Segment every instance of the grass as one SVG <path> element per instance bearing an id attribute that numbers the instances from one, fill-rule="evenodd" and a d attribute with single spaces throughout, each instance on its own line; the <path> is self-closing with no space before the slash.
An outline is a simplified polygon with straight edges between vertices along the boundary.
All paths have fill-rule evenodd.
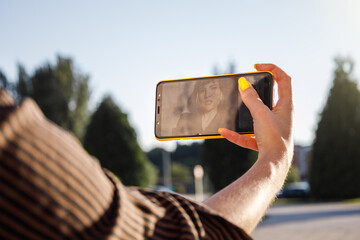
<path id="1" fill-rule="evenodd" d="M 309 199 L 295 198 L 277 198 L 272 204 L 271 206 L 276 206 L 286 204 L 293 204 L 304 203 L 308 203 L 313 202 L 313 201 Z"/>
<path id="2" fill-rule="evenodd" d="M 287 204 L 299 204 L 316 203 L 320 203 L 333 202 L 349 204 L 360 204 L 360 198 L 356 198 L 343 200 L 317 200 L 310 198 L 277 198 L 279 199 L 275 199 L 271 206 L 277 206 Z"/>
<path id="3" fill-rule="evenodd" d="M 349 199 L 341 201 L 342 203 L 351 204 L 360 204 L 360 198 L 355 198 L 353 199 Z"/>

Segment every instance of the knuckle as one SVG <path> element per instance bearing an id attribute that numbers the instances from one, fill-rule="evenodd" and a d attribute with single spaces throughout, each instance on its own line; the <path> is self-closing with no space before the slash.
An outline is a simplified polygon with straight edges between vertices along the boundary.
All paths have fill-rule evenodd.
<path id="1" fill-rule="evenodd" d="M 291 76 L 290 76 L 286 73 L 284 71 L 283 76 L 283 77 L 287 82 L 291 82 L 292 80 Z"/>
<path id="2" fill-rule="evenodd" d="M 288 80 L 291 81 L 292 81 L 292 77 L 286 73 L 284 74 L 286 75 Z"/>
<path id="3" fill-rule="evenodd" d="M 291 81 L 291 77 L 284 71 L 280 68 L 276 66 L 275 67 L 273 71 L 273 72 L 276 77 L 276 79 L 282 81 L 280 80 L 284 80 Z"/>
<path id="4" fill-rule="evenodd" d="M 257 98 L 258 96 L 258 95 L 254 89 L 248 88 L 250 89 L 246 89 L 248 90 L 244 92 L 244 96 L 246 100 L 247 99 L 249 101 L 251 99 Z"/>
<path id="5" fill-rule="evenodd" d="M 279 67 L 275 64 L 271 64 L 273 63 L 269 64 L 269 66 L 273 69 L 279 69 Z"/>
<path id="6" fill-rule="evenodd" d="M 266 116 L 264 115 L 268 113 L 268 109 L 260 105 L 257 105 L 255 106 L 251 109 L 250 108 L 251 114 L 252 114 L 254 118 L 258 118 L 262 116 Z"/>

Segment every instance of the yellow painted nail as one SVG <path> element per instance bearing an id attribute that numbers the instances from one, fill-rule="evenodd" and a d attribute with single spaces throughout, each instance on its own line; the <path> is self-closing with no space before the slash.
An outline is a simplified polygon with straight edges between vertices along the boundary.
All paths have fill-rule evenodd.
<path id="1" fill-rule="evenodd" d="M 219 134 L 222 128 L 219 128 L 218 130 Z"/>
<path id="2" fill-rule="evenodd" d="M 240 77 L 238 81 L 239 86 L 241 90 L 242 91 L 243 91 L 249 88 L 250 86 L 250 85 L 247 80 L 243 77 Z"/>

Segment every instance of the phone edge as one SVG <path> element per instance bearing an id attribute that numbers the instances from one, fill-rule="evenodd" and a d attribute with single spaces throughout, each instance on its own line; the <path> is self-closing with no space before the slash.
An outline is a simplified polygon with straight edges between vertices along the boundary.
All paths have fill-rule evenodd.
<path id="1" fill-rule="evenodd" d="M 156 135 L 156 121 L 157 101 L 157 90 L 160 83 L 164 82 L 177 81 L 194 79 L 209 78 L 221 77 L 228 76 L 232 76 L 240 74 L 246 74 L 263 73 L 267 73 L 271 74 L 272 78 L 272 84 L 271 88 L 275 87 L 274 86 L 274 76 L 272 72 L 268 71 L 258 71 L 254 72 L 246 72 L 242 73 L 224 74 L 218 75 L 204 76 L 187 78 L 173 79 L 163 80 L 159 81 L 156 85 L 155 92 L 155 114 L 154 131 L 155 140 L 162 141 L 183 140 L 187 140 L 216 139 L 220 139 L 224 138 L 221 134 L 216 135 L 206 136 L 207 135 L 203 136 L 193 137 L 195 136 L 189 137 L 179 137 L 169 138 L 167 137 L 161 138 Z M 251 136 L 255 136 L 254 133 L 248 133 L 244 132 L 246 133 L 239 133 L 239 134 Z M 273 101 L 273 92 L 272 90 L 270 94 L 271 102 L 271 104 Z M 273 108 L 272 104 L 271 105 L 270 110 L 274 109 Z"/>

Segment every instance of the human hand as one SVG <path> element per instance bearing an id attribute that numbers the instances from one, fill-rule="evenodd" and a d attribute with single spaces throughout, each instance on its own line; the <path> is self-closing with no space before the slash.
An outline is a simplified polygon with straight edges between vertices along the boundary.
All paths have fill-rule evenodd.
<path id="1" fill-rule="evenodd" d="M 270 71 L 273 75 L 275 80 L 278 84 L 278 91 L 279 99 L 272 111 L 262 102 L 254 88 L 245 80 L 239 80 L 239 90 L 243 101 L 250 111 L 253 118 L 254 130 L 255 138 L 247 135 L 241 135 L 225 128 L 220 129 L 219 132 L 223 137 L 236 144 L 243 147 L 259 151 L 259 159 L 263 156 L 273 156 L 277 158 L 281 157 L 285 157 L 284 154 L 288 155 L 287 159 L 291 162 L 293 149 L 293 107 L 292 96 L 291 77 L 278 67 L 272 64 L 256 64 L 255 67 L 258 71 Z"/>

